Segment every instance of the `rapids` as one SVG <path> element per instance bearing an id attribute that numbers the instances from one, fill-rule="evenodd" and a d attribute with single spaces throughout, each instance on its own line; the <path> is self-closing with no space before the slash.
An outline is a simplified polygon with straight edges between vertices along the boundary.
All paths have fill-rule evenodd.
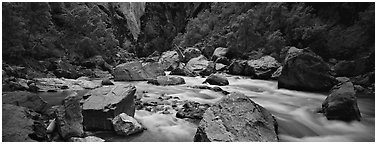
<path id="1" fill-rule="evenodd" d="M 230 85 L 226 86 L 218 86 L 229 92 L 241 92 L 248 96 L 255 102 L 259 104 L 271 112 L 277 120 L 279 127 L 279 141 L 356 141 L 360 142 L 367 141 L 375 141 L 375 106 L 374 97 L 365 98 L 358 98 L 358 105 L 362 116 L 362 120 L 349 123 L 334 120 L 330 121 L 325 118 L 322 114 L 315 112 L 320 109 L 322 102 L 326 99 L 327 94 L 312 93 L 282 89 L 277 89 L 277 81 L 256 80 L 238 76 L 226 75 L 229 81 Z M 150 141 L 184 141 L 188 142 L 192 141 L 195 134 L 198 122 L 181 119 L 175 117 L 176 110 L 170 109 L 170 114 L 153 113 L 145 110 L 137 110 L 134 117 L 148 129 L 141 133 L 128 137 L 118 136 L 110 132 L 97 132 L 94 134 L 108 141 L 114 141 L 118 142 L 123 141 Z M 132 84 L 136 86 L 138 97 L 145 91 L 151 97 L 156 97 L 160 95 L 166 95 L 180 98 L 180 100 L 188 100 L 211 104 L 217 102 L 223 95 L 221 93 L 203 89 L 194 89 L 187 86 L 200 85 L 207 85 L 201 83 L 206 79 L 201 77 L 186 77 L 182 76 L 185 80 L 187 84 L 174 86 L 158 86 L 149 84 L 145 81 L 131 82 L 115 82 L 115 84 Z M 42 98 L 49 102 L 54 100 L 64 98 L 64 96 L 57 96 L 54 98 L 43 94 Z M 60 95 L 68 95 L 64 94 L 60 93 Z"/>

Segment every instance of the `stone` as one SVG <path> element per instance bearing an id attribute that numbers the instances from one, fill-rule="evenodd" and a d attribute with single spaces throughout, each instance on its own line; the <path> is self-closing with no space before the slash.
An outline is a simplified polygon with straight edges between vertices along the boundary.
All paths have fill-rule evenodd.
<path id="1" fill-rule="evenodd" d="M 76 79 L 78 80 L 73 79 L 55 78 L 35 78 L 34 81 L 35 81 L 34 85 L 38 91 L 38 92 L 57 91 L 62 89 L 77 90 L 92 89 L 97 88 L 101 86 L 101 83 L 97 83 L 83 79 Z"/>
<path id="2" fill-rule="evenodd" d="M 222 86 L 229 85 L 229 82 L 226 77 L 216 74 L 212 74 L 202 83 L 208 83 L 212 85 L 217 85 Z"/>
<path id="3" fill-rule="evenodd" d="M 119 135 L 127 136 L 138 133 L 142 132 L 144 129 L 142 125 L 138 122 L 137 121 L 137 120 L 130 116 L 125 113 L 121 113 L 112 120 L 112 122 L 115 132 Z"/>
<path id="4" fill-rule="evenodd" d="M 363 87 L 369 86 L 375 83 L 375 76 L 374 72 L 368 72 L 368 73 L 361 75 L 353 77 L 351 77 L 351 80 L 353 84 L 360 85 L 365 86 Z"/>
<path id="5" fill-rule="evenodd" d="M 83 96 L 84 98 L 82 108 L 82 112 L 84 119 L 83 118 L 84 130 L 113 130 L 113 127 L 111 121 L 113 118 L 121 113 L 125 113 L 131 116 L 134 116 L 135 110 L 134 96 L 136 91 L 136 87 L 132 85 L 115 85 L 113 86 L 101 87 L 90 91 Z"/>
<path id="6" fill-rule="evenodd" d="M 357 103 L 357 99 L 355 95 L 356 94 L 353 83 L 349 81 L 344 81 L 342 82 L 341 82 L 337 85 L 333 87 L 330 94 L 325 100 L 322 104 L 322 111 L 327 118 L 327 119 L 332 120 L 336 120 L 349 121 L 356 120 L 360 121 L 361 117 L 359 109 Z"/>
<path id="7" fill-rule="evenodd" d="M 86 60 L 82 63 L 82 66 L 86 66 L 84 67 L 92 69 L 96 68 L 99 68 L 105 71 L 107 71 L 111 72 L 112 70 L 112 66 L 105 61 L 101 55 L 97 55 L 97 56 L 92 57 Z"/>
<path id="8" fill-rule="evenodd" d="M 198 72 L 204 70 L 208 67 L 209 63 L 209 62 L 206 57 L 205 58 L 202 54 L 201 56 L 194 58 L 193 58 L 187 62 L 186 66 L 185 67 L 191 71 L 196 71 Z"/>
<path id="9" fill-rule="evenodd" d="M 215 63 L 221 63 L 219 64 L 229 65 L 230 63 L 229 59 L 223 56 L 224 57 L 220 57 L 216 59 Z"/>
<path id="10" fill-rule="evenodd" d="M 13 105 L 9 104 L 3 104 L 2 107 L 2 141 L 5 142 L 36 142 L 28 136 L 33 133 L 33 125 L 34 121 L 30 117 L 29 111 L 27 108 Z"/>
<path id="11" fill-rule="evenodd" d="M 163 85 L 161 86 L 172 85 L 176 85 L 185 84 L 185 80 L 184 79 L 180 77 L 168 76 L 159 76 L 155 79 L 149 79 L 148 82 L 149 83 L 157 85 Z"/>
<path id="12" fill-rule="evenodd" d="M 171 70 L 176 68 L 183 59 L 183 55 L 181 55 L 176 51 L 168 51 L 164 52 L 161 56 L 159 60 L 159 63 L 161 63 L 163 67 L 164 70 Z"/>
<path id="13" fill-rule="evenodd" d="M 80 137 L 84 134 L 83 127 L 83 117 L 81 108 L 80 103 L 81 97 L 78 96 L 76 92 L 75 92 L 65 98 L 64 101 L 63 105 L 58 107 L 55 111 L 55 115 L 56 125 L 59 135 L 64 139 L 68 139 L 71 137 Z"/>
<path id="14" fill-rule="evenodd" d="M 179 63 L 179 66 L 171 71 L 169 75 L 176 75 L 185 76 L 194 77 L 198 75 L 197 73 L 188 69 L 181 63 L 180 65 Z"/>
<path id="15" fill-rule="evenodd" d="M 105 140 L 101 138 L 94 136 L 88 136 L 84 138 L 76 137 L 72 137 L 67 141 L 72 142 L 105 142 Z"/>
<path id="16" fill-rule="evenodd" d="M 270 79 L 272 74 L 280 67 L 280 65 L 273 57 L 269 56 L 264 56 L 259 59 L 255 60 L 249 60 L 246 64 L 244 71 L 244 74 L 250 76 L 254 76 L 254 78 L 261 79 Z"/>
<path id="17" fill-rule="evenodd" d="M 240 93 L 232 93 L 225 96 L 211 107 L 207 109 L 203 115 L 203 119 L 200 121 L 194 140 L 196 142 L 278 142 L 277 129 L 277 123 L 273 116 L 264 108 L 257 104 L 251 100 L 246 96 Z"/>
<path id="18" fill-rule="evenodd" d="M 233 60 L 229 66 L 228 71 L 230 72 L 228 72 L 229 74 L 238 75 L 243 75 L 244 73 L 245 66 L 247 61 L 241 60 Z"/>
<path id="19" fill-rule="evenodd" d="M 281 74 L 278 79 L 278 88 L 284 88 L 296 90 L 311 91 L 329 91 L 336 83 L 335 79 L 330 75 L 330 69 L 328 65 L 323 61 L 321 57 L 308 50 L 302 50 L 294 48 L 291 48 L 288 52 L 285 62 L 282 69 Z"/>
<path id="20" fill-rule="evenodd" d="M 65 60 L 60 59 L 55 61 L 54 61 L 52 65 L 51 65 L 49 69 L 53 71 L 54 75 L 58 78 L 62 78 L 62 77 L 71 79 L 75 79 L 81 76 L 82 75 L 78 73 L 77 68 L 78 70 L 77 66 L 75 66 L 71 64 Z"/>
<path id="21" fill-rule="evenodd" d="M 197 57 L 201 55 L 201 51 L 199 49 L 192 47 L 188 47 L 190 48 L 186 48 L 183 53 L 184 57 L 183 62 L 187 62 L 191 59 Z"/>
<path id="22" fill-rule="evenodd" d="M 16 92 L 11 92 L 3 93 L 2 98 L 2 103 L 5 104 L 10 104 L 18 106 L 20 106 L 28 108 L 37 112 L 44 113 L 47 109 L 47 102 L 45 101 L 39 96 L 35 93 L 28 92 L 24 91 L 14 91 Z"/>
<path id="23" fill-rule="evenodd" d="M 155 78 L 158 76 L 162 76 L 166 75 L 160 63 L 152 62 L 142 63 L 138 61 L 132 61 L 130 62 L 124 63 L 119 65 L 115 67 L 114 74 L 114 80 L 117 81 L 143 81 L 148 79 Z"/>
<path id="24" fill-rule="evenodd" d="M 104 85 L 114 85 L 113 81 L 112 83 L 110 79 L 106 78 L 102 80 L 101 84 Z"/>
<path id="25" fill-rule="evenodd" d="M 197 102 L 191 101 L 189 101 L 184 104 L 182 108 L 180 108 L 176 114 L 176 117 L 179 118 L 185 118 L 198 119 L 202 119 L 202 116 L 207 109 L 207 108 L 211 106 L 207 104 L 201 104 Z"/>
<path id="26" fill-rule="evenodd" d="M 220 71 L 225 70 L 227 66 L 223 64 L 219 63 L 215 63 L 215 69 L 216 71 Z"/>
<path id="27" fill-rule="evenodd" d="M 210 58 L 212 57 L 210 56 L 212 56 L 215 49 L 212 47 L 208 46 L 206 47 L 202 47 L 200 48 L 201 52 L 205 57 Z"/>
<path id="28" fill-rule="evenodd" d="M 215 61 L 218 59 L 216 58 L 222 57 L 226 57 L 227 53 L 228 55 L 229 49 L 227 48 L 219 47 L 215 49 L 212 56 L 211 60 Z"/>
<path id="29" fill-rule="evenodd" d="M 209 61 L 207 67 L 206 65 L 205 69 L 198 71 L 199 75 L 203 76 L 207 76 L 211 75 L 211 74 L 216 72 L 216 66 L 214 62 L 213 61 Z"/>

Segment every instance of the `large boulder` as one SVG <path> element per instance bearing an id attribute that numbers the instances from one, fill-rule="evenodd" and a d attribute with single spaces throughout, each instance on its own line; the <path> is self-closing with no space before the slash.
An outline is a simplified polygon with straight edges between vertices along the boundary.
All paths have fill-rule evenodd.
<path id="1" fill-rule="evenodd" d="M 92 81 L 88 81 L 87 79 L 83 79 L 83 77 L 76 79 L 52 78 L 35 78 L 33 83 L 29 85 L 30 89 L 33 85 L 37 91 L 42 92 L 53 91 L 57 91 L 62 89 L 77 90 L 92 89 L 97 88 L 101 86 L 101 83 L 97 83 Z"/>
<path id="2" fill-rule="evenodd" d="M 116 67 L 114 71 L 114 80 L 117 81 L 141 81 L 153 78 L 156 78 L 157 76 L 161 76 L 165 75 L 164 71 L 160 63 L 152 62 L 142 63 L 138 61 L 132 61 L 130 62 L 124 63 L 117 66 Z"/>
<path id="3" fill-rule="evenodd" d="M 33 125 L 34 121 L 30 117 L 29 111 L 27 108 L 13 105 L 9 104 L 3 104 L 2 107 L 2 141 L 5 142 L 24 142 L 28 141 L 32 142 L 35 140 L 33 140 L 28 136 L 33 133 Z"/>
<path id="4" fill-rule="evenodd" d="M 183 60 L 183 55 L 181 55 L 176 51 L 168 51 L 164 52 L 161 56 L 159 60 L 159 63 L 161 63 L 163 67 L 164 70 L 171 70 L 175 68 L 179 65 L 180 61 Z"/>
<path id="5" fill-rule="evenodd" d="M 208 76 L 215 72 L 216 72 L 216 65 L 213 61 L 209 61 L 207 67 L 206 65 L 205 69 L 198 71 L 199 75 L 204 76 Z"/>
<path id="6" fill-rule="evenodd" d="M 81 108 L 80 103 L 81 97 L 78 96 L 76 92 L 75 92 L 65 98 L 64 101 L 63 105 L 58 107 L 55 111 L 56 124 L 58 131 L 59 135 L 64 139 L 68 139 L 71 137 L 80 137 L 84 134 L 83 127 L 83 117 Z"/>
<path id="7" fill-rule="evenodd" d="M 188 47 L 190 48 L 186 48 L 183 53 L 184 57 L 184 58 L 183 62 L 187 62 L 191 59 L 197 57 L 201 55 L 201 51 L 199 49 L 192 47 Z"/>
<path id="8" fill-rule="evenodd" d="M 220 63 L 225 65 L 229 65 L 230 63 L 229 59 L 225 57 L 220 57 L 216 59 L 215 63 Z"/>
<path id="9" fill-rule="evenodd" d="M 216 74 L 212 74 L 202 83 L 208 83 L 212 85 L 218 85 L 222 86 L 229 85 L 229 82 L 226 77 Z"/>
<path id="10" fill-rule="evenodd" d="M 176 114 L 176 117 L 179 118 L 185 118 L 198 119 L 202 119 L 204 112 L 211 106 L 207 104 L 201 104 L 197 102 L 192 101 L 188 101 L 190 102 L 187 102 L 180 108 Z"/>
<path id="11" fill-rule="evenodd" d="M 215 49 L 212 47 L 208 46 L 206 47 L 202 47 L 200 48 L 201 52 L 205 57 L 210 58 L 212 57 L 210 56 L 212 56 Z"/>
<path id="12" fill-rule="evenodd" d="M 340 82 L 338 85 L 334 86 L 334 87 L 331 91 L 330 95 L 326 98 L 322 105 L 322 111 L 327 118 L 327 119 L 332 120 L 341 120 L 345 121 L 360 120 L 361 118 L 360 112 L 357 103 L 357 99 L 355 95 L 356 93 L 354 87 L 354 85 L 350 82 L 348 78 L 343 78 L 343 80 L 339 80 Z"/>
<path id="13" fill-rule="evenodd" d="M 213 53 L 211 60 L 214 61 L 218 60 L 217 59 L 217 58 L 222 57 L 226 57 L 227 53 L 228 55 L 229 49 L 228 48 L 218 47 L 218 49 L 217 47 Z"/>
<path id="14" fill-rule="evenodd" d="M 187 62 L 187 63 L 185 67 L 191 71 L 194 71 L 199 72 L 206 69 L 208 67 L 209 63 L 209 62 L 206 57 L 205 58 L 202 54 L 201 56 L 194 58 L 193 58 Z"/>
<path id="15" fill-rule="evenodd" d="M 34 93 L 23 91 L 14 91 L 16 92 L 11 92 L 3 93 L 2 98 L 2 103 L 5 104 L 11 104 L 28 108 L 37 112 L 43 113 L 44 112 L 47 110 L 47 102 L 42 99 L 41 97 Z"/>
<path id="16" fill-rule="evenodd" d="M 244 73 L 245 66 L 247 61 L 241 60 L 233 60 L 229 66 L 228 68 L 229 74 L 238 75 L 243 75 Z"/>
<path id="17" fill-rule="evenodd" d="M 371 63 L 369 58 L 368 56 L 359 59 L 350 61 L 346 61 L 344 60 L 339 62 L 334 66 L 334 70 L 336 74 L 336 76 L 340 77 L 342 76 L 351 77 L 360 75 L 365 73 L 369 71 L 373 71 L 373 69 L 371 69 Z"/>
<path id="18" fill-rule="evenodd" d="M 113 127 L 111 121 L 113 118 L 121 113 L 125 113 L 133 117 L 135 112 L 134 95 L 136 91 L 136 87 L 132 85 L 117 85 L 113 86 L 103 87 L 92 90 L 85 94 L 82 107 L 82 112 L 84 119 L 83 118 L 84 130 L 113 130 Z"/>
<path id="19" fill-rule="evenodd" d="M 246 64 L 244 71 L 245 75 L 252 76 L 254 76 L 254 78 L 261 79 L 267 79 L 271 78 L 271 75 L 278 69 L 280 65 L 273 57 L 269 56 L 265 56 L 261 58 L 256 60 L 249 60 Z"/>
<path id="20" fill-rule="evenodd" d="M 122 135 L 126 136 L 141 132 L 144 130 L 143 126 L 135 119 L 134 118 L 130 116 L 125 113 L 122 113 L 118 115 L 112 120 L 112 123 L 115 131 L 118 135 Z"/>
<path id="21" fill-rule="evenodd" d="M 257 104 L 251 100 L 246 96 L 240 93 L 232 93 L 225 96 L 217 103 L 206 110 L 200 123 L 195 136 L 194 139 L 195 142 L 262 142 L 278 142 L 277 129 L 277 123 L 273 116 L 265 109 Z"/>
<path id="22" fill-rule="evenodd" d="M 284 88 L 296 90 L 315 91 L 327 91 L 331 89 L 336 82 L 334 78 L 330 74 L 330 69 L 328 65 L 323 61 L 321 57 L 308 50 L 297 49 L 292 47 L 288 52 L 285 62 L 282 69 L 281 74 L 278 79 L 278 88 Z"/>
<path id="23" fill-rule="evenodd" d="M 159 76 L 155 79 L 150 79 L 149 78 L 148 83 L 151 83 L 157 85 L 164 85 L 162 86 L 170 85 L 174 85 L 185 84 L 185 80 L 184 79 L 180 77 L 166 76 Z"/>

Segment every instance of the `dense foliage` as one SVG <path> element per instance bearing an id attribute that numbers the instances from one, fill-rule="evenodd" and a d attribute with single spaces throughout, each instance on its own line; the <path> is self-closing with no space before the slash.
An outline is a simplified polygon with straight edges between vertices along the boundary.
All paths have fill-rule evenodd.
<path id="1" fill-rule="evenodd" d="M 310 47 L 314 51 L 325 58 L 333 58 L 342 59 L 358 57 L 357 53 L 368 52 L 374 49 L 374 3 L 213 3 L 209 9 L 199 14 L 197 18 L 191 19 L 187 25 L 185 33 L 178 34 L 173 43 L 184 47 L 196 46 L 201 47 L 228 47 L 232 51 L 233 57 L 240 57 L 247 58 L 254 53 L 262 53 L 262 55 L 271 55 L 277 57 L 281 49 L 286 46 L 294 46 L 300 48 Z"/>

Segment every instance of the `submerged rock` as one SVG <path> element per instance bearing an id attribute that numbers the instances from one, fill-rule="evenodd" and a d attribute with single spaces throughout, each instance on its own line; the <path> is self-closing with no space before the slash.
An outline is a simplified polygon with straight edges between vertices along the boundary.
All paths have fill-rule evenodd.
<path id="1" fill-rule="evenodd" d="M 5 142 L 24 142 L 28 141 L 32 142 L 35 140 L 33 140 L 28 136 L 33 133 L 33 126 L 34 120 L 31 119 L 27 108 L 13 105 L 9 104 L 3 104 L 2 107 L 2 141 Z"/>
<path id="2" fill-rule="evenodd" d="M 114 85 L 113 81 L 112 83 L 110 79 L 106 78 L 102 80 L 101 84 L 104 85 Z"/>
<path id="3" fill-rule="evenodd" d="M 355 95 L 356 93 L 354 87 L 354 85 L 349 81 L 344 80 L 341 82 L 332 89 L 330 94 L 325 100 L 322 105 L 322 111 L 327 118 L 327 119 L 332 120 L 341 120 L 345 121 L 360 120 L 361 118 L 360 112 L 357 103 L 357 99 Z"/>
<path id="4" fill-rule="evenodd" d="M 226 77 L 216 74 L 212 74 L 202 83 L 206 83 L 206 82 L 212 85 L 217 85 L 222 86 L 229 85 L 229 82 Z"/>
<path id="5" fill-rule="evenodd" d="M 122 135 L 126 136 L 141 132 L 144 130 L 144 129 L 141 124 L 138 123 L 137 120 L 130 116 L 124 113 L 121 113 L 112 120 L 112 123 L 115 131 L 118 135 Z"/>
<path id="6" fill-rule="evenodd" d="M 84 99 L 82 108 L 83 110 L 83 115 L 84 119 L 83 122 L 85 130 L 113 130 L 113 127 L 111 121 L 113 118 L 121 113 L 125 113 L 133 117 L 135 112 L 134 95 L 136 91 L 136 87 L 132 85 L 114 85 L 116 86 L 111 86 L 98 88 L 90 91 L 84 95 Z"/>
<path id="7" fill-rule="evenodd" d="M 94 136 L 88 136 L 84 138 L 76 137 L 72 137 L 67 141 L 72 142 L 105 142 L 105 140 L 101 138 Z"/>
<path id="8" fill-rule="evenodd" d="M 278 79 L 278 88 L 284 88 L 296 90 L 315 91 L 327 91 L 331 89 L 336 82 L 334 78 L 330 74 L 330 69 L 328 65 L 323 61 L 321 57 L 312 52 L 308 50 L 303 50 L 297 49 L 293 47 L 289 50 L 282 69 L 281 74 Z"/>
<path id="9" fill-rule="evenodd" d="M 162 76 L 166 75 L 162 67 L 159 63 L 153 62 L 142 63 L 138 61 L 132 61 L 130 62 L 124 63 L 119 65 L 115 67 L 114 74 L 114 80 L 117 81 L 142 81 L 144 80 L 156 78 L 158 76 Z"/>
<path id="10" fill-rule="evenodd" d="M 157 85 L 164 85 L 162 86 L 171 85 L 176 85 L 185 84 L 185 80 L 184 79 L 180 77 L 166 76 L 159 76 L 155 79 L 150 79 L 149 78 L 148 83 L 151 83 Z"/>
<path id="11" fill-rule="evenodd" d="M 231 93 L 230 95 L 226 95 L 217 103 L 206 110 L 200 123 L 193 141 L 197 142 L 262 142 L 278 142 L 277 129 L 277 123 L 273 116 L 265 109 L 254 102 L 244 95 L 240 93 Z"/>
<path id="12" fill-rule="evenodd" d="M 198 119 L 202 119 L 202 116 L 207 109 L 207 108 L 211 106 L 207 104 L 201 104 L 197 102 L 189 101 L 184 104 L 182 108 L 180 108 L 176 114 L 176 117 L 179 118 L 185 118 Z"/>
<path id="13" fill-rule="evenodd" d="M 45 112 L 47 109 L 47 102 L 42 99 L 41 97 L 34 93 L 23 91 L 14 91 L 16 92 L 11 92 L 3 93 L 2 98 L 2 103 L 5 104 L 10 104 L 25 107 L 41 113 Z"/>
<path id="14" fill-rule="evenodd" d="M 58 107 L 55 112 L 56 124 L 58 131 L 59 135 L 64 139 L 68 139 L 71 137 L 80 137 L 84 134 L 83 127 L 83 117 L 81 108 L 80 103 L 81 97 L 77 96 L 77 93 L 73 93 L 65 98 L 64 101 L 63 105 Z"/>

